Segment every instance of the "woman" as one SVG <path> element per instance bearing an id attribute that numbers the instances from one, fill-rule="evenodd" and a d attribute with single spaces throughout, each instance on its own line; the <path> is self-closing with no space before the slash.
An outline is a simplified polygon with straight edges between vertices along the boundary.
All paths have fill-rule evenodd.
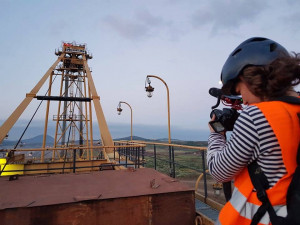
<path id="1" fill-rule="evenodd" d="M 283 46 L 269 39 L 253 37 L 243 42 L 230 54 L 222 69 L 221 79 L 223 84 L 222 91 L 226 94 L 237 94 L 242 96 L 243 102 L 247 107 L 241 113 L 235 124 L 230 140 L 227 143 L 224 134 L 216 132 L 210 127 L 211 132 L 208 142 L 207 162 L 210 173 L 219 183 L 234 180 L 234 188 L 231 199 L 224 207 L 220 213 L 217 224 L 250 224 L 261 203 L 257 198 L 255 190 L 251 182 L 247 168 L 255 160 L 267 178 L 270 187 L 266 192 L 277 215 L 285 217 L 287 213 L 286 204 L 286 192 L 296 167 L 296 157 L 300 136 L 299 120 L 297 115 L 300 111 L 300 106 L 278 101 L 282 96 L 299 96 L 292 88 L 300 83 L 300 59 L 289 54 Z M 270 217 L 266 212 L 258 224 L 270 224 Z"/>

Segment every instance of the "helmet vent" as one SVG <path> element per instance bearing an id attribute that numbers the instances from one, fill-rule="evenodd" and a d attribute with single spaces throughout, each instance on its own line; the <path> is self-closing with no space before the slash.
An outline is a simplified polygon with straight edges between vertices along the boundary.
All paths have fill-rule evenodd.
<path id="1" fill-rule="evenodd" d="M 258 38 L 254 38 L 250 41 L 253 42 L 258 42 L 267 40 L 267 38 L 263 38 L 257 37 Z"/>
<path id="2" fill-rule="evenodd" d="M 270 52 L 273 52 L 277 47 L 278 46 L 274 43 L 273 43 L 271 44 L 270 45 Z"/>
<path id="3" fill-rule="evenodd" d="M 232 56 L 234 56 L 242 50 L 243 49 L 238 49 L 234 52 L 233 52 Z"/>

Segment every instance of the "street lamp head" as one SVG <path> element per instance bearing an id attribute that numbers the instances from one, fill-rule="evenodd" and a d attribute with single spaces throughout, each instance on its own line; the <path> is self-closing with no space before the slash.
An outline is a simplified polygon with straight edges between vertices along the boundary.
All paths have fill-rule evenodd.
<path id="1" fill-rule="evenodd" d="M 151 98 L 153 94 L 154 89 L 149 83 L 149 86 L 145 87 L 146 93 L 147 91 L 147 95 L 150 99 Z"/>
<path id="2" fill-rule="evenodd" d="M 118 114 L 119 115 L 121 115 L 122 109 L 121 108 L 117 108 Z"/>
<path id="3" fill-rule="evenodd" d="M 121 103 L 119 101 L 119 104 L 117 108 L 118 114 L 119 115 L 121 115 L 121 113 L 123 109 L 121 107 Z"/>
<path id="4" fill-rule="evenodd" d="M 145 89 L 147 93 L 147 95 L 150 99 L 152 97 L 154 89 L 150 84 L 151 84 L 151 82 L 148 76 L 147 75 L 145 85 Z M 148 84 L 148 86 L 146 86 L 146 81 Z"/>

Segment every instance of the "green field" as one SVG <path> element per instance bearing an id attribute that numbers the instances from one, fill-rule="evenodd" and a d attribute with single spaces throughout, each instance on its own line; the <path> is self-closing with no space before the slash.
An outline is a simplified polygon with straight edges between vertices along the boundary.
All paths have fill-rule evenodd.
<path id="1" fill-rule="evenodd" d="M 202 159 L 202 155 L 200 150 L 189 149 L 185 149 L 181 147 L 174 147 L 175 170 L 175 174 L 176 178 L 185 179 L 196 179 L 202 173 L 203 169 Z M 156 169 L 161 172 L 169 175 L 171 170 L 169 160 L 169 153 L 168 146 L 164 146 L 156 145 Z M 145 155 L 145 167 L 154 168 L 154 145 L 147 145 Z M 184 142 L 180 141 L 180 143 L 175 144 L 194 146 L 201 146 L 199 147 L 207 146 L 207 142 Z M 204 155 L 206 158 L 206 151 Z"/>

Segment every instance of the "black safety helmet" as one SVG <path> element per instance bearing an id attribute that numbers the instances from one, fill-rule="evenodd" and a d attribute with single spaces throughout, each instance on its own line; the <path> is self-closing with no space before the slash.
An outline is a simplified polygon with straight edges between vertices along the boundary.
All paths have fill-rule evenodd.
<path id="1" fill-rule="evenodd" d="M 282 46 L 276 42 L 272 40 L 266 38 L 260 37 L 255 37 L 248 39 L 240 44 L 229 56 L 224 65 L 222 69 L 221 76 L 221 80 L 224 87 L 229 81 L 234 79 L 238 77 L 242 71 L 246 66 L 262 66 L 267 65 L 274 61 L 275 59 L 283 57 L 289 56 L 288 51 Z"/>

